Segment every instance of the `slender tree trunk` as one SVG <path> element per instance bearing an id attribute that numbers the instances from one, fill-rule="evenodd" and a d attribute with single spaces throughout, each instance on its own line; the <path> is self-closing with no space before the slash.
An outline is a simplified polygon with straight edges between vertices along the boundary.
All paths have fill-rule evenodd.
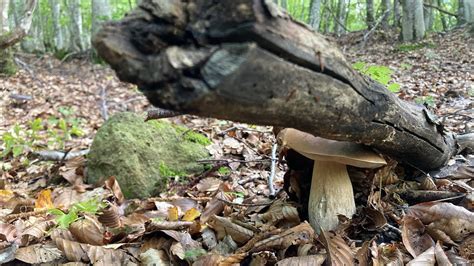
<path id="1" fill-rule="evenodd" d="M 46 50 L 45 45 L 43 16 L 41 16 L 39 2 L 37 2 L 37 7 L 35 8 L 39 10 L 33 16 L 31 27 L 28 34 L 32 38 L 26 38 L 21 42 L 21 46 L 22 50 L 31 53 L 38 52 L 43 54 Z"/>
<path id="2" fill-rule="evenodd" d="M 319 31 L 319 27 L 321 19 L 321 0 L 312 0 L 310 4 L 310 19 L 309 23 L 312 28 L 316 31 Z"/>
<path id="3" fill-rule="evenodd" d="M 441 22 L 443 30 L 444 31 L 448 30 L 447 29 L 447 23 L 446 18 L 444 13 L 440 12 L 438 12 L 440 17 Z M 442 9 L 443 9 L 442 0 L 437 0 L 437 6 L 441 8 Z"/>
<path id="4" fill-rule="evenodd" d="M 323 33 L 326 34 L 330 32 L 331 21 L 330 20 L 331 12 L 330 8 L 328 8 L 331 4 L 331 0 L 324 0 L 325 6 L 323 14 L 324 29 Z"/>
<path id="5" fill-rule="evenodd" d="M 63 32 L 61 28 L 60 17 L 61 19 L 61 4 L 60 0 L 49 0 L 49 2 L 51 10 L 51 16 L 53 35 L 53 50 L 57 51 L 59 50 L 63 50 L 64 48 L 64 41 Z"/>
<path id="6" fill-rule="evenodd" d="M 400 11 L 400 0 L 394 0 L 393 3 L 393 13 L 394 15 L 393 20 L 394 18 L 393 26 L 398 28 L 399 26 L 400 28 L 400 18 L 401 20 Z"/>
<path id="7" fill-rule="evenodd" d="M 344 25 L 345 21 L 346 7 L 346 0 L 338 0 L 337 10 L 334 22 L 335 24 L 335 32 L 337 36 L 339 36 L 344 33 L 345 33 Z"/>
<path id="8" fill-rule="evenodd" d="M 100 28 L 104 21 L 107 21 L 111 19 L 112 15 L 109 0 L 92 0 L 92 23 L 91 32 L 93 36 Z"/>
<path id="9" fill-rule="evenodd" d="M 382 0 L 382 17 L 383 15 L 382 21 L 381 23 L 382 27 L 385 31 L 389 29 L 389 25 L 390 15 L 385 13 L 390 12 L 392 12 L 391 8 L 391 4 L 390 1 L 392 0 Z"/>
<path id="10" fill-rule="evenodd" d="M 373 28 L 375 22 L 374 11 L 374 4 L 373 0 L 366 0 L 366 23 L 369 29 Z"/>
<path id="11" fill-rule="evenodd" d="M 464 0 L 463 3 L 463 13 L 464 21 L 468 23 L 470 23 L 474 22 L 474 0 Z"/>
<path id="12" fill-rule="evenodd" d="M 464 11 L 464 5 L 465 1 L 463 0 L 458 0 L 458 6 L 457 15 L 458 13 L 457 20 L 457 24 L 458 26 L 463 24 L 466 23 Z"/>
<path id="13" fill-rule="evenodd" d="M 424 37 L 425 33 L 425 29 L 423 11 L 423 0 L 402 0 L 403 6 L 402 31 L 403 41 L 419 41 Z"/>
<path id="14" fill-rule="evenodd" d="M 281 0 L 281 4 L 280 2 L 281 7 L 285 9 L 286 10 L 288 10 L 288 7 L 287 0 Z"/>
<path id="15" fill-rule="evenodd" d="M 80 0 L 67 0 L 68 4 L 68 9 L 70 16 L 70 21 L 69 28 L 71 41 L 70 39 L 70 46 L 71 44 L 70 50 L 74 52 L 85 51 L 85 45 L 83 39 L 82 15 L 80 8 Z"/>
<path id="16" fill-rule="evenodd" d="M 434 18 L 434 13 L 433 15 L 434 9 L 430 7 L 424 6 L 423 9 L 424 18 L 425 30 L 427 31 L 431 31 L 433 26 Z M 433 5 L 433 0 L 425 0 L 427 4 Z"/>
<path id="17" fill-rule="evenodd" d="M 9 31 L 9 17 L 8 15 L 10 0 L 0 0 L 0 36 Z"/>

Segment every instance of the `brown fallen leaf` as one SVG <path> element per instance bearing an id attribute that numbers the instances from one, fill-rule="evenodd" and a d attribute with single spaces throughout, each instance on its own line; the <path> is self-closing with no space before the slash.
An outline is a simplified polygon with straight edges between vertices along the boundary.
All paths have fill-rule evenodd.
<path id="1" fill-rule="evenodd" d="M 76 240 L 82 243 L 100 246 L 104 244 L 104 235 L 103 237 L 105 231 L 103 227 L 95 218 L 85 215 L 83 219 L 78 220 L 74 222 L 70 225 L 69 230 Z"/>
<path id="2" fill-rule="evenodd" d="M 290 203 L 279 200 L 274 202 L 270 207 L 267 212 L 264 213 L 258 216 L 264 221 L 271 224 L 275 224 L 281 221 L 284 222 L 285 226 L 290 227 L 297 225 L 301 222 L 299 216 L 297 209 L 292 205 Z"/>
<path id="3" fill-rule="evenodd" d="M 222 183 L 219 188 L 219 190 L 215 196 L 215 197 L 210 200 L 206 205 L 206 206 L 203 211 L 200 218 L 201 223 L 206 223 L 213 215 L 217 215 L 223 212 L 226 205 L 225 204 L 221 199 L 226 200 L 224 201 L 232 202 L 234 198 L 233 194 L 229 193 L 227 193 L 231 191 L 231 186 L 227 183 Z"/>
<path id="4" fill-rule="evenodd" d="M 318 255 L 313 255 L 297 257 L 292 257 L 281 260 L 276 263 L 277 266 L 318 266 L 323 264 L 326 259 L 325 255 L 320 254 Z"/>
<path id="5" fill-rule="evenodd" d="M 3 223 L 1 223 L 0 226 L 0 241 L 3 241 L 11 243 L 15 242 L 16 238 L 17 240 L 18 234 L 17 230 L 14 225 Z"/>
<path id="6" fill-rule="evenodd" d="M 218 239 L 223 239 L 227 235 L 231 236 L 234 241 L 240 244 L 244 244 L 254 236 L 254 232 L 244 227 L 239 225 L 232 222 L 231 219 L 214 215 L 208 222 L 209 226 L 216 231 Z"/>
<path id="7" fill-rule="evenodd" d="M 46 189 L 44 190 L 43 190 L 39 193 L 35 202 L 35 209 L 50 209 L 54 208 L 54 207 L 52 199 L 52 193 L 50 189 Z"/>
<path id="8" fill-rule="evenodd" d="M 116 228 L 122 227 L 123 225 L 119 211 L 119 208 L 113 203 L 109 203 L 107 207 L 102 210 L 102 211 L 98 216 L 98 221 L 102 224 L 107 227 Z"/>
<path id="9" fill-rule="evenodd" d="M 435 257 L 438 265 L 448 266 L 452 266 L 453 265 L 449 260 L 446 254 L 442 248 L 439 241 L 438 241 L 434 247 Z"/>
<path id="10" fill-rule="evenodd" d="M 256 252 L 266 250 L 284 250 L 293 245 L 303 245 L 312 242 L 314 238 L 314 229 L 306 221 L 298 225 L 288 229 L 284 231 L 277 235 L 273 235 L 256 243 L 250 252 Z"/>
<path id="11" fill-rule="evenodd" d="M 436 262 L 435 255 L 435 250 L 434 246 L 433 246 L 417 256 L 406 265 L 410 265 L 409 266 L 419 265 L 434 266 Z"/>
<path id="12" fill-rule="evenodd" d="M 430 236 L 425 230 L 425 226 L 423 224 L 418 218 L 408 215 L 403 218 L 402 225 L 402 240 L 408 252 L 415 258 L 435 244 L 433 240 Z"/>
<path id="13" fill-rule="evenodd" d="M 372 262 L 374 266 L 390 265 L 395 266 L 404 266 L 403 256 L 401 252 L 398 248 L 396 244 L 387 244 L 383 243 L 378 245 L 374 240 L 370 249 L 372 256 Z"/>
<path id="14" fill-rule="evenodd" d="M 30 264 L 36 264 L 51 263 L 63 257 L 62 253 L 55 245 L 51 244 L 35 244 L 25 247 L 19 248 L 15 253 L 15 259 Z"/>
<path id="15" fill-rule="evenodd" d="M 121 190 L 120 186 L 118 182 L 114 176 L 110 176 L 105 182 L 104 186 L 105 188 L 110 190 L 114 196 L 116 200 L 116 202 L 120 207 L 125 200 L 125 198 Z"/>
<path id="16" fill-rule="evenodd" d="M 34 219 L 34 221 L 28 222 L 28 223 L 27 227 L 22 230 L 21 237 L 20 245 L 23 246 L 27 246 L 32 244 L 39 243 L 45 237 L 48 230 L 52 228 L 55 224 L 56 223 L 52 220 Z"/>
<path id="17" fill-rule="evenodd" d="M 183 230 L 190 227 L 193 223 L 194 222 L 182 221 L 165 221 L 151 220 L 145 223 L 145 229 L 147 233 L 156 232 L 156 231 L 165 230 Z"/>
<path id="18" fill-rule="evenodd" d="M 206 255 L 199 257 L 200 258 L 191 265 L 196 266 L 206 266 L 210 265 L 225 266 L 239 266 L 241 261 L 246 257 L 246 254 L 233 254 L 228 256 L 224 256 L 217 254 L 208 254 L 210 255 Z"/>
<path id="19" fill-rule="evenodd" d="M 341 265 L 354 265 L 354 253 L 351 249 L 341 237 L 331 232 L 325 231 L 321 231 L 323 232 L 319 236 L 322 242 L 325 246 L 328 253 L 328 257 L 332 265 L 336 266 Z"/>
<path id="20" fill-rule="evenodd" d="M 419 218 L 424 224 L 428 225 L 432 228 L 436 228 L 446 233 L 453 240 L 457 242 L 462 241 L 465 237 L 474 232 L 474 213 L 462 207 L 457 206 L 451 203 L 439 202 L 427 202 L 411 206 L 408 211 L 408 214 Z"/>

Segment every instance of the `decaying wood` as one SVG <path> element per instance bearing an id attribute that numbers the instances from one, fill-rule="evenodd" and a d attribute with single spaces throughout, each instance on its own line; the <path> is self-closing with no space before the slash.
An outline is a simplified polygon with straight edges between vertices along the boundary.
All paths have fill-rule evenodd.
<path id="1" fill-rule="evenodd" d="M 154 105 L 175 111 L 251 123 L 296 128 L 325 138 L 363 143 L 399 160 L 424 170 L 441 167 L 458 150 L 453 134 L 444 131 L 443 127 L 424 107 L 402 101 L 379 84 L 368 80 L 352 69 L 336 46 L 305 25 L 293 20 L 269 0 L 144 0 L 140 6 L 121 21 L 108 24 L 95 36 L 94 45 L 100 55 L 114 68 L 121 79 L 136 84 Z"/>

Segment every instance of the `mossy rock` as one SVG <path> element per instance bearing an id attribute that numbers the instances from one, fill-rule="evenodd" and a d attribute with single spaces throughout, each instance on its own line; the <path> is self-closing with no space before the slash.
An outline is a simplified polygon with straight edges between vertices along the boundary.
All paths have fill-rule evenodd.
<path id="1" fill-rule="evenodd" d="M 145 198 L 165 190 L 168 178 L 177 175 L 182 176 L 203 171 L 203 165 L 196 163 L 198 159 L 208 158 L 209 154 L 205 147 L 210 141 L 203 135 L 190 131 L 185 127 L 173 125 L 168 122 L 155 120 L 144 122 L 144 118 L 133 113 L 123 112 L 112 116 L 98 131 L 93 141 L 88 156 L 87 169 L 88 183 L 99 185 L 110 176 L 116 177 L 126 198 Z"/>

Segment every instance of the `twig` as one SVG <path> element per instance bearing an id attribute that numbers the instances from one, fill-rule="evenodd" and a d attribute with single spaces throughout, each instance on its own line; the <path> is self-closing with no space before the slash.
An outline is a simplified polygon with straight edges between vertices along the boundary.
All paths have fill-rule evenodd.
<path id="1" fill-rule="evenodd" d="M 434 8 L 435 9 L 442 13 L 446 14 L 451 16 L 458 17 L 458 15 L 442 9 L 440 7 L 426 3 L 422 4 L 426 7 Z"/>
<path id="2" fill-rule="evenodd" d="M 231 202 L 227 200 L 221 198 L 217 198 L 218 200 L 223 202 L 229 205 L 238 206 L 252 207 L 261 206 L 266 206 L 271 205 L 274 201 L 275 200 L 268 201 L 270 202 L 258 203 L 237 203 Z"/>
<path id="3" fill-rule="evenodd" d="M 203 159 L 195 161 L 198 163 L 202 163 L 204 164 L 214 162 L 225 162 L 226 164 L 233 163 L 242 163 L 261 162 L 267 162 L 271 160 L 272 159 L 261 159 L 249 160 L 231 159 Z"/>
<path id="4" fill-rule="evenodd" d="M 69 152 L 57 151 L 46 150 L 42 151 L 34 152 L 33 155 L 44 161 L 60 161 L 69 160 L 73 158 L 83 156 L 89 153 L 89 149 L 84 149 L 86 150 L 73 151 Z"/>
<path id="5" fill-rule="evenodd" d="M 107 94 L 106 89 L 104 86 L 100 86 L 100 110 L 102 117 L 105 120 L 103 121 L 107 121 L 109 117 L 108 114 L 107 98 Z"/>
<path id="6" fill-rule="evenodd" d="M 275 189 L 273 185 L 273 182 L 275 174 L 276 170 L 275 172 L 277 158 L 276 157 L 277 144 L 275 142 L 272 147 L 271 156 L 271 169 L 270 174 L 268 178 L 268 185 L 270 193 L 270 196 L 274 196 L 275 194 Z"/>
<path id="7" fill-rule="evenodd" d="M 402 231 L 398 228 L 389 224 L 390 223 L 386 223 L 385 226 L 386 227 L 387 227 L 401 235 L 402 235 Z"/>
<path id="8" fill-rule="evenodd" d="M 156 119 L 158 119 L 172 117 L 183 115 L 183 113 L 178 112 L 164 109 L 158 108 L 150 110 L 147 112 L 147 116 L 145 120 L 146 121 Z"/>

